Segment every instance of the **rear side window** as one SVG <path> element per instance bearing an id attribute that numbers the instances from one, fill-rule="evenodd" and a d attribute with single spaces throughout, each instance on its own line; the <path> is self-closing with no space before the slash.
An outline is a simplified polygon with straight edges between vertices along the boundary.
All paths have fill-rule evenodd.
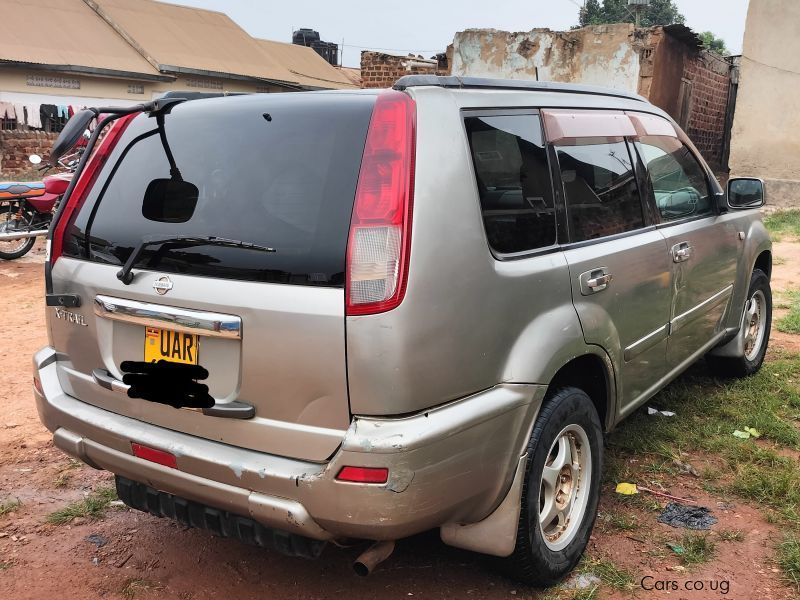
<path id="1" fill-rule="evenodd" d="M 375 96 L 319 94 L 261 94 L 246 97 L 191 101 L 177 106 L 165 118 L 166 138 L 185 185 L 171 179 L 170 166 L 153 117 L 140 116 L 135 118 L 71 226 L 65 244 L 65 255 L 121 266 L 144 236 L 214 236 L 275 248 L 274 254 L 240 247 L 168 244 L 146 247 L 133 267 L 168 272 L 230 279 L 336 287 L 343 285 L 347 240 L 359 170 Z"/>
<path id="2" fill-rule="evenodd" d="M 648 192 L 652 194 L 663 221 L 670 221 L 692 217 L 710 216 L 714 212 L 705 172 L 688 148 L 678 138 L 663 136 L 644 136 L 638 139 L 636 146 L 647 168 L 650 187 Z"/>
<path id="3" fill-rule="evenodd" d="M 574 145 L 560 145 L 556 147 L 565 195 L 571 242 L 579 242 L 632 231 L 645 226 L 643 208 L 627 143 L 623 140 L 615 142 L 599 141 L 595 138 L 574 139 Z"/>
<path id="4" fill-rule="evenodd" d="M 536 114 L 467 117 L 465 121 L 478 188 L 483 220 L 489 244 L 494 251 L 501 254 L 519 253 L 553 245 L 556 241 L 556 225 L 550 175 L 540 120 Z"/>

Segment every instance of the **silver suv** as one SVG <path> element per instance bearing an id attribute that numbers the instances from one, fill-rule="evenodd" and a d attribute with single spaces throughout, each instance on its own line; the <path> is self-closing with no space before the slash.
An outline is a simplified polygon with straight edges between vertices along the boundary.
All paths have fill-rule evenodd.
<path id="1" fill-rule="evenodd" d="M 600 491 L 604 434 L 702 356 L 719 375 L 742 377 L 759 370 L 766 351 L 771 319 L 771 243 L 760 218 L 764 184 L 757 179 L 734 179 L 725 192 L 688 138 L 665 113 L 634 94 L 582 86 L 409 75 L 388 90 L 299 93 L 192 99 L 169 96 L 128 110 L 97 109 L 105 114 L 51 230 L 46 276 L 50 344 L 34 356 L 35 395 L 39 413 L 58 447 L 94 467 L 115 473 L 119 498 L 132 507 L 293 555 L 318 556 L 327 542 L 358 538 L 375 542 L 354 565 L 364 575 L 390 553 L 395 540 L 437 527 L 444 543 L 497 557 L 513 577 L 539 586 L 554 583 L 574 567 L 590 538 Z M 75 116 L 53 149 L 55 158 L 69 147 L 95 112 Z"/>

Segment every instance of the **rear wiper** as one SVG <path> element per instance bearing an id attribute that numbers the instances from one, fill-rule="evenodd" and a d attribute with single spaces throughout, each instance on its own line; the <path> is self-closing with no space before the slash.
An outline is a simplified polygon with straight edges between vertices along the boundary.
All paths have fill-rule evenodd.
<path id="1" fill-rule="evenodd" d="M 123 267 L 116 275 L 121 282 L 126 285 L 130 284 L 134 277 L 132 270 L 133 266 L 138 259 L 144 249 L 150 246 L 168 244 L 183 247 L 209 245 L 214 245 L 241 248 L 272 253 L 276 252 L 275 248 L 259 245 L 254 243 L 214 236 L 176 235 L 169 236 L 145 236 L 129 255 Z"/>

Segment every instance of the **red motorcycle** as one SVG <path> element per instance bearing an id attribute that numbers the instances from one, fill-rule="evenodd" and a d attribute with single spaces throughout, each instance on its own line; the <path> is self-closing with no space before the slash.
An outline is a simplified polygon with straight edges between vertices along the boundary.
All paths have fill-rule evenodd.
<path id="1" fill-rule="evenodd" d="M 74 154 L 58 161 L 58 165 L 67 171 L 44 177 L 41 182 L 0 182 L 0 259 L 13 260 L 21 257 L 28 253 L 34 245 L 37 237 L 46 235 L 59 201 L 69 185 L 82 153 L 82 148 Z M 34 164 L 41 164 L 41 158 L 33 154 L 29 160 Z M 42 169 L 49 169 L 50 165 L 45 165 Z"/>

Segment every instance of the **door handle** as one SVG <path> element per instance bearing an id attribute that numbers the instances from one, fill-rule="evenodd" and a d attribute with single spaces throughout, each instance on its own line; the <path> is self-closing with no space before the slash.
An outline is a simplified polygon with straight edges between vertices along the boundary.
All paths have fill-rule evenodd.
<path id="1" fill-rule="evenodd" d="M 614 277 L 607 272 L 605 267 L 585 272 L 579 276 L 579 280 L 582 295 L 588 295 L 600 292 L 607 289 Z"/>
<path id="2" fill-rule="evenodd" d="M 682 242 L 677 244 L 672 247 L 671 251 L 673 262 L 677 263 L 684 262 L 690 259 L 692 255 L 693 249 L 691 245 L 687 242 Z"/>

